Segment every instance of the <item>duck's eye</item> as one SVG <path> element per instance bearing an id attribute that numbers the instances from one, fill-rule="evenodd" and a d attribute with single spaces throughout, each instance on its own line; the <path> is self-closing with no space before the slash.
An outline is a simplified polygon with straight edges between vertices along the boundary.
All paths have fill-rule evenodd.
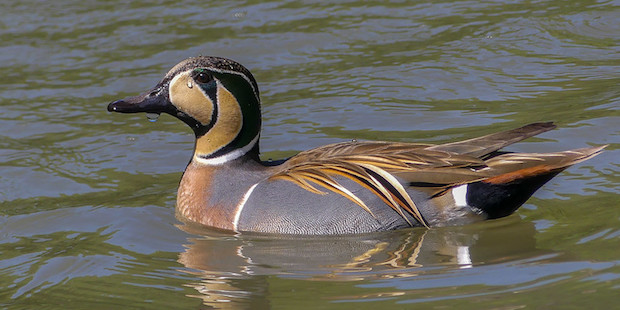
<path id="1" fill-rule="evenodd" d="M 162 88 L 163 87 L 159 86 L 152 90 L 149 94 L 149 96 L 154 97 L 156 96 L 161 92 Z"/>
<path id="2" fill-rule="evenodd" d="M 194 77 L 195 81 L 202 84 L 211 82 L 213 79 L 212 75 L 209 74 L 205 72 L 198 72 Z"/>

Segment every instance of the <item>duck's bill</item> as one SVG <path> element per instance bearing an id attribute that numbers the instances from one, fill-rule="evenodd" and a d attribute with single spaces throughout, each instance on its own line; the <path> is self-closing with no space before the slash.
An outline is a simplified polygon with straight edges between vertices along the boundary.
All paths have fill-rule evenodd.
<path id="1" fill-rule="evenodd" d="M 130 113 L 137 113 L 141 112 L 152 113 L 158 113 L 169 112 L 171 105 L 166 95 L 158 93 L 154 91 L 150 91 L 140 95 L 129 97 L 109 103 L 107 110 L 111 112 Z"/>

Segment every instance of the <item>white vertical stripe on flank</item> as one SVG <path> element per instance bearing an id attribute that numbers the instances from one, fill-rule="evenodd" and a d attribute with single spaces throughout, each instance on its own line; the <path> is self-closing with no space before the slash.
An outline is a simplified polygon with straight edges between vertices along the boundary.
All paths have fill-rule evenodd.
<path id="1" fill-rule="evenodd" d="M 258 184 L 257 182 L 256 184 L 252 185 L 245 194 L 239 203 L 236 209 L 236 211 L 233 222 L 233 227 L 234 231 L 238 231 L 238 224 L 241 213 L 245 205 L 251 194 L 255 188 Z"/>

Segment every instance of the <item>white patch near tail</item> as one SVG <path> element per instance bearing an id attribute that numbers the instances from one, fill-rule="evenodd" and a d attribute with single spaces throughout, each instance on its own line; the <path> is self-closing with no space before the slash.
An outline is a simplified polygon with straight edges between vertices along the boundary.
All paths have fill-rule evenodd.
<path id="1" fill-rule="evenodd" d="M 452 193 L 455 203 L 456 207 L 464 207 L 468 206 L 466 198 L 467 190 L 467 184 L 463 184 L 452 189 Z"/>
<path id="2" fill-rule="evenodd" d="M 457 262 L 459 266 L 459 268 L 463 269 L 466 268 L 471 268 L 472 266 L 472 262 L 468 246 L 458 246 L 457 251 Z"/>

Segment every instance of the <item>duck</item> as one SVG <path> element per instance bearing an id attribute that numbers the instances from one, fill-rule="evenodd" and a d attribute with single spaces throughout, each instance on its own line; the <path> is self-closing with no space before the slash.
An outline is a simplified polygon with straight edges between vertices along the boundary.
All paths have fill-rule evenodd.
<path id="1" fill-rule="evenodd" d="M 185 59 L 173 67 L 154 88 L 139 95 L 113 101 L 106 106 L 109 112 L 130 113 L 169 114 L 188 125 L 196 136 L 193 154 L 182 176 L 177 192 L 176 215 L 181 221 L 239 233 L 245 232 L 302 235 L 353 234 L 417 227 L 428 228 L 467 224 L 504 217 L 513 213 L 543 185 L 567 167 L 597 156 L 607 145 L 547 153 L 519 153 L 502 151 L 504 147 L 556 128 L 552 122 L 531 123 L 522 127 L 456 142 L 437 144 L 349 140 L 303 151 L 289 158 L 273 161 L 260 160 L 259 141 L 261 129 L 261 102 L 257 82 L 248 69 L 237 62 L 226 58 L 211 56 L 199 56 Z"/>

